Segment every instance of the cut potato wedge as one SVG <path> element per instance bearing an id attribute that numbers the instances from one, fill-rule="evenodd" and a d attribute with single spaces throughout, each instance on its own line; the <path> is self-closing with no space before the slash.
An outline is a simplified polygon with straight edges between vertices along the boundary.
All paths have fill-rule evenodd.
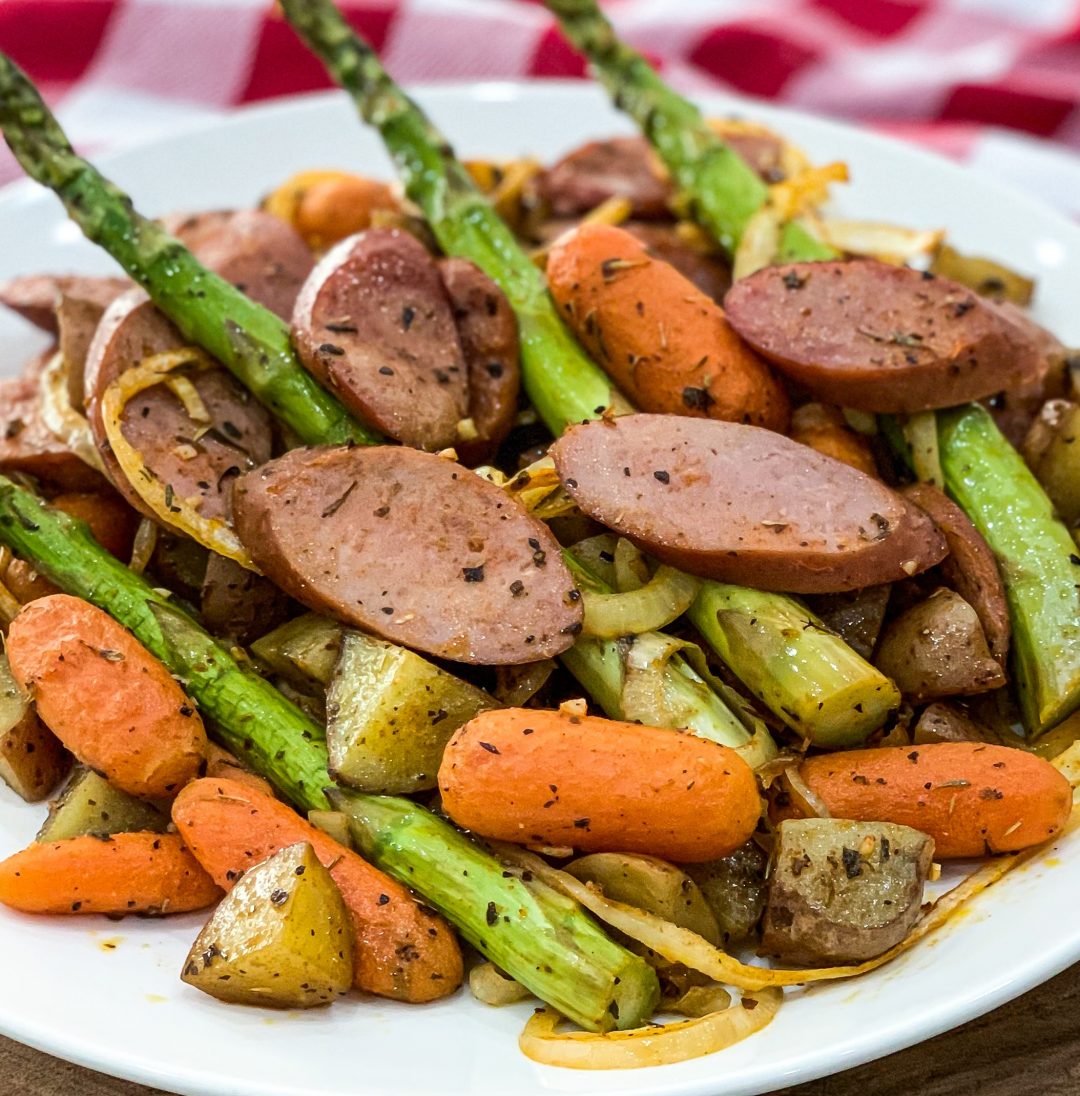
<path id="1" fill-rule="evenodd" d="M 307 842 L 288 846 L 244 874 L 221 903 L 192 946 L 182 970 L 182 981 L 222 1001 L 276 1008 L 305 1008 L 324 1005 L 348 992 L 353 983 L 353 945 L 349 915 L 338 888 Z"/>
<path id="2" fill-rule="evenodd" d="M 48 817 L 37 835 L 36 841 L 48 843 L 86 835 L 104 837 L 117 833 L 146 831 L 164 834 L 169 826 L 169 818 L 151 804 L 113 787 L 101 775 L 80 765 L 75 771 L 59 798 L 51 805 Z"/>
<path id="3" fill-rule="evenodd" d="M 343 629 L 341 625 L 325 617 L 312 613 L 308 613 L 289 621 L 251 643 L 251 652 L 274 671 L 302 689 L 310 686 L 313 681 L 325 686 L 329 683 L 340 652 Z"/>
<path id="4" fill-rule="evenodd" d="M 52 793 L 70 768 L 71 756 L 57 738 L 38 717 L 31 703 L 17 687 L 6 656 L 0 653 L 0 777 L 15 793 L 28 802 L 41 801 Z"/>
<path id="5" fill-rule="evenodd" d="M 327 695 L 327 740 L 331 771 L 338 780 L 362 791 L 387 794 L 404 794 L 434 788 L 444 748 L 456 730 L 481 711 L 500 706 L 489 694 L 443 670 L 406 648 L 350 630 L 344 637 L 341 652 Z"/>

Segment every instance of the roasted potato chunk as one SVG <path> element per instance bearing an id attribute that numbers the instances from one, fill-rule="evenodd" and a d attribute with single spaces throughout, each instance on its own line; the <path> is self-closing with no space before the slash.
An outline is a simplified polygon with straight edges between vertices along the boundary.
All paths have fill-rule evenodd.
<path id="1" fill-rule="evenodd" d="M 768 858 L 758 845 L 751 841 L 727 856 L 710 862 L 685 866 L 684 870 L 697 885 L 718 923 L 723 944 L 742 942 L 752 935 L 760 919 L 765 904 Z"/>
<path id="2" fill-rule="evenodd" d="M 331 772 L 344 783 L 369 793 L 402 794 L 434 788 L 444 748 L 455 731 L 481 711 L 499 706 L 489 694 L 443 670 L 413 652 L 391 643 L 349 630 L 345 635 L 327 695 L 327 741 Z"/>
<path id="3" fill-rule="evenodd" d="M 58 739 L 39 719 L 32 705 L 17 687 L 5 654 L 0 653 L 0 777 L 15 793 L 28 802 L 40 801 L 52 793 L 70 768 L 71 758 Z"/>
<path id="4" fill-rule="evenodd" d="M 93 770 L 79 766 L 58 799 L 51 805 L 48 816 L 37 835 L 37 842 L 53 842 L 86 835 L 105 837 L 116 833 L 148 831 L 163 834 L 169 826 L 169 818 L 150 803 L 115 788 Z"/>
<path id="5" fill-rule="evenodd" d="M 878 668 L 893 680 L 907 699 L 916 702 L 957 695 L 972 695 L 989 691 L 1005 684 L 1005 672 L 990 653 L 986 638 L 975 610 L 955 592 L 942 588 L 905 612 L 888 626 L 881 637 L 875 662 Z"/>
<path id="6" fill-rule="evenodd" d="M 1063 521 L 1074 529 L 1080 521 L 1080 450 L 1075 443 L 1080 435 L 1080 405 L 1067 399 L 1053 399 L 1046 402 L 1028 431 L 1022 450 L 1026 461 L 1050 498 Z"/>
<path id="7" fill-rule="evenodd" d="M 314 682 L 324 686 L 329 683 L 341 649 L 341 642 L 344 629 L 334 621 L 316 614 L 308 613 L 287 622 L 252 643 L 252 653 L 275 672 L 302 689 L 307 688 Z"/>
<path id="8" fill-rule="evenodd" d="M 349 991 L 353 981 L 353 944 L 349 916 L 338 888 L 307 842 L 288 846 L 244 874 L 220 904 L 196 940 L 184 964 L 181 977 L 188 984 L 224 1002 L 280 1008 L 307 1008 L 326 1004 Z"/>
<path id="9" fill-rule="evenodd" d="M 698 887 L 685 871 L 666 861 L 651 856 L 616 853 L 595 853 L 578 858 L 564 869 L 581 881 L 598 884 L 609 899 L 640 908 L 697 933 L 715 945 L 720 942 L 720 929 L 716 918 Z"/>
<path id="10" fill-rule="evenodd" d="M 807 599 L 809 606 L 827 627 L 839 634 L 844 641 L 866 659 L 871 658 L 883 624 L 892 586 L 885 584 L 847 593 L 821 595 Z"/>
<path id="11" fill-rule="evenodd" d="M 784 962 L 818 966 L 860 962 L 875 957 L 902 940 L 917 921 L 935 844 L 930 837 L 906 826 L 884 823 L 856 822 L 830 818 L 786 819 L 778 828 L 764 918 L 761 952 Z"/>

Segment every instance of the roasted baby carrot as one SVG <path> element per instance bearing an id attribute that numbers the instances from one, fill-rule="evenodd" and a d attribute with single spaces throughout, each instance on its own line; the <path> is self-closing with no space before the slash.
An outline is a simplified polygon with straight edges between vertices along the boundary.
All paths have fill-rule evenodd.
<path id="1" fill-rule="evenodd" d="M 576 848 L 587 851 L 641 852 L 680 862 L 707 861 L 727 854 L 750 838 L 760 815 L 760 801 L 753 772 L 732 749 L 684 733 L 609 720 L 533 709 L 500 709 L 481 713 L 456 732 L 445 752 L 438 776 L 443 808 L 456 823 L 485 836 L 519 843 Z"/>
<path id="2" fill-rule="evenodd" d="M 561 237 L 551 248 L 547 265 L 548 285 L 561 313 L 597 361 L 631 401 L 642 411 L 711 417 L 783 430 L 788 423 L 789 405 L 785 392 L 766 364 L 730 327 L 720 306 L 666 262 L 653 258 L 642 244 L 627 231 L 610 225 L 586 224 Z"/>
<path id="3" fill-rule="evenodd" d="M 836 818 L 904 824 L 933 836 L 937 858 L 964 858 L 1019 850 L 1048 840 L 1060 831 L 1070 813 L 1072 798 L 1069 782 L 1048 761 L 1014 748 L 975 742 L 956 742 L 907 747 L 890 747 L 840 752 L 808 758 L 797 772 L 808 788 Z M 801 813 L 783 781 L 773 785 L 772 812 L 777 817 Z"/>
<path id="4" fill-rule="evenodd" d="M 80 599 L 59 593 L 30 603 L 11 621 L 6 648 L 15 680 L 35 701 L 39 716 L 73 754 L 120 789 L 148 799 L 172 796 L 188 781 L 199 775 L 206 748 L 206 734 L 193 705 L 166 669 L 132 635 L 103 611 Z"/>
<path id="5" fill-rule="evenodd" d="M 807 403 L 794 410 L 791 417 L 790 438 L 876 478 L 880 475 L 870 446 L 863 436 L 857 433 L 848 426 L 840 409 L 834 406 L 820 403 Z"/>
<path id="6" fill-rule="evenodd" d="M 0 862 L 0 902 L 23 912 L 61 914 L 161 914 L 186 912 L 210 906 L 222 893 L 177 835 L 130 831 L 105 837 L 87 835 L 49 843 L 36 843 Z"/>
<path id="7" fill-rule="evenodd" d="M 172 818 L 186 844 L 217 883 L 227 889 L 248 869 L 285 847 L 307 841 L 336 882 L 350 912 L 355 932 L 355 987 L 372 993 L 409 1002 L 427 1002 L 454 992 L 463 978 L 462 954 L 453 933 L 438 915 L 419 904 L 408 890 L 307 822 L 282 802 L 237 780 L 204 778 L 189 784 L 173 803 Z"/>

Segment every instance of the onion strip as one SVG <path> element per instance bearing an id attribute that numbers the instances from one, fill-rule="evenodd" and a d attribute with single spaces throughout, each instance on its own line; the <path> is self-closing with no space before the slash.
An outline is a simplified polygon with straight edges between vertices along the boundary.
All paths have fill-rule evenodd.
<path id="1" fill-rule="evenodd" d="M 929 483 L 939 487 L 944 486 L 944 475 L 941 467 L 936 414 L 932 410 L 910 414 L 903 425 L 903 432 L 910 449 L 913 469 L 919 481 Z"/>
<path id="2" fill-rule="evenodd" d="M 738 1004 L 699 1018 L 601 1034 L 579 1031 L 560 1033 L 556 1030 L 562 1019 L 561 1015 L 549 1008 L 538 1010 L 527 1023 L 519 1039 L 519 1048 L 529 1059 L 543 1064 L 578 1069 L 622 1069 L 671 1064 L 711 1054 L 735 1044 L 767 1026 L 775 1016 L 783 1000 L 782 991 L 766 989 L 752 998 L 746 997 Z"/>
<path id="3" fill-rule="evenodd" d="M 142 517 L 134 537 L 129 567 L 132 571 L 138 574 L 143 574 L 151 559 L 156 548 L 160 527 L 150 518 Z"/>
<path id="4" fill-rule="evenodd" d="M 67 378 L 67 367 L 59 351 L 50 358 L 40 375 L 39 388 L 42 420 L 47 429 L 54 435 L 77 457 L 90 467 L 105 475 L 105 469 L 87 421 L 71 404 Z"/>
<path id="5" fill-rule="evenodd" d="M 640 634 L 661 629 L 686 612 L 696 596 L 699 585 L 698 579 L 662 564 L 648 583 L 640 588 L 620 593 L 600 593 L 586 589 L 582 591 L 584 606 L 583 635 L 611 638 Z"/>
<path id="6" fill-rule="evenodd" d="M 518 1002 L 533 996 L 529 990 L 511 977 L 501 972 L 493 963 L 486 961 L 475 965 L 469 972 L 468 981 L 470 991 L 477 1000 L 492 1007 L 501 1007 Z"/>
<path id="7" fill-rule="evenodd" d="M 167 384 L 176 370 L 189 367 L 200 371 L 216 367 L 215 363 L 200 350 L 193 347 L 151 355 L 125 371 L 106 389 L 102 402 L 102 415 L 105 432 L 115 457 L 130 484 L 142 500 L 165 525 L 185 533 L 208 549 L 233 560 L 250 571 L 260 573 L 233 529 L 220 519 L 204 518 L 188 501 L 173 493 L 147 465 L 141 453 L 127 439 L 122 430 L 123 411 L 128 402 L 139 393 L 158 384 Z"/>

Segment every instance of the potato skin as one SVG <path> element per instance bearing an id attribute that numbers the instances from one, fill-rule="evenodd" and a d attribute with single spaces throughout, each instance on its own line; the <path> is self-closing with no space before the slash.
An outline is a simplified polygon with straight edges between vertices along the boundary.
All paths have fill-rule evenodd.
<path id="1" fill-rule="evenodd" d="M 20 612 L 9 628 L 8 653 L 16 683 L 36 702 L 39 716 L 78 759 L 101 773 L 119 789 L 144 798 L 168 798 L 197 776 L 207 748 L 204 726 L 193 705 L 164 666 L 125 629 L 104 612 L 78 598 L 57 594 L 33 602 Z"/>
<path id="2" fill-rule="evenodd" d="M 856 963 L 875 957 L 901 941 L 917 921 L 935 846 L 932 838 L 906 826 L 878 823 L 854 822 L 831 818 L 788 819 L 779 826 L 764 918 L 761 951 L 789 963 L 824 965 Z"/>

